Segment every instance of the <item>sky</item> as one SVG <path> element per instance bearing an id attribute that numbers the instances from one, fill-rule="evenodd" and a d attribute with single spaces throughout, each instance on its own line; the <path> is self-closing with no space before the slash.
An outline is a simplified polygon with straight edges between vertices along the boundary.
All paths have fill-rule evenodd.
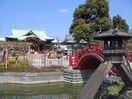
<path id="1" fill-rule="evenodd" d="M 87 0 L 0 0 L 0 36 L 7 36 L 11 35 L 12 32 L 11 32 L 13 28 L 17 28 L 34 29 L 44 30 L 47 36 L 55 38 L 59 38 L 62 42 L 63 41 L 66 34 L 69 34 L 69 28 L 72 23 L 73 19 L 73 13 L 75 9 L 76 8 L 81 4 L 82 4 Z M 131 29 L 132 27 L 132 8 L 131 3 L 132 5 L 132 0 L 110 0 L 109 3 L 109 8 L 110 6 L 109 13 L 111 18 L 114 16 L 118 14 L 123 18 L 125 19 Z"/>

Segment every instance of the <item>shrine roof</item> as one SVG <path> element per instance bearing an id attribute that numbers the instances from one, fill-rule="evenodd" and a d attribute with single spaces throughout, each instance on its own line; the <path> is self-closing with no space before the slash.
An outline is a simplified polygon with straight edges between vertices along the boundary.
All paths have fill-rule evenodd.
<path id="1" fill-rule="evenodd" d="M 12 35 L 6 37 L 10 37 L 10 38 L 18 38 L 19 40 L 23 40 L 26 39 L 27 37 L 38 37 L 40 40 L 42 40 L 42 41 L 46 41 L 46 40 L 55 40 L 53 38 L 49 37 L 46 35 L 45 31 L 42 30 L 34 30 L 34 29 L 22 29 L 22 28 L 14 28 L 14 29 L 12 29 Z M 32 34 L 29 34 L 31 32 Z M 29 35 L 28 35 L 29 34 Z"/>
<path id="2" fill-rule="evenodd" d="M 66 43 L 75 43 L 75 41 L 72 35 L 70 34 L 69 36 L 68 33 L 65 37 L 63 42 Z"/>

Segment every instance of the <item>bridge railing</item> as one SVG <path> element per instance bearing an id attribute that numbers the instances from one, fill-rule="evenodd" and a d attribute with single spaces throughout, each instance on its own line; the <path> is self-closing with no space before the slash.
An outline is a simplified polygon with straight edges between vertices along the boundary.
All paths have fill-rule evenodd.
<path id="1" fill-rule="evenodd" d="M 127 49 L 126 59 L 130 61 L 131 63 L 132 61 L 132 50 L 129 50 Z"/>
<path id="2" fill-rule="evenodd" d="M 69 66 L 75 66 L 78 62 L 81 57 L 86 54 L 90 52 L 96 53 L 97 54 L 102 57 L 104 57 L 102 53 L 101 54 L 101 50 L 104 48 L 97 44 L 88 44 L 86 45 L 79 51 L 73 52 L 75 54 L 73 57 L 72 54 L 69 58 Z M 131 63 L 132 61 L 132 50 L 129 50 L 127 49 L 126 59 L 130 61 Z"/>
<path id="3" fill-rule="evenodd" d="M 79 51 L 74 52 L 75 54 L 74 58 L 72 55 L 69 57 L 69 65 L 71 66 L 75 66 L 78 62 L 81 57 L 87 53 L 92 52 L 96 53 L 97 54 L 98 54 L 103 57 L 103 56 L 100 52 L 102 49 L 102 47 L 97 44 L 88 44 L 86 45 Z"/>
<path id="4" fill-rule="evenodd" d="M 87 44 L 89 45 L 85 45 L 82 50 L 78 52 L 79 56 L 78 55 L 79 58 L 85 54 L 89 52 L 94 52 L 98 54 L 100 54 L 100 52 L 102 49 L 102 47 L 97 44 Z"/>

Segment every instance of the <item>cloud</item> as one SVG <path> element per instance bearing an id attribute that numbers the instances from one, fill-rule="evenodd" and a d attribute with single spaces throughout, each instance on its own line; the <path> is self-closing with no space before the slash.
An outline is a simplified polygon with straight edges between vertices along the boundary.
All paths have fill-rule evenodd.
<path id="1" fill-rule="evenodd" d="M 59 9 L 58 12 L 62 13 L 66 13 L 70 11 L 67 9 Z"/>

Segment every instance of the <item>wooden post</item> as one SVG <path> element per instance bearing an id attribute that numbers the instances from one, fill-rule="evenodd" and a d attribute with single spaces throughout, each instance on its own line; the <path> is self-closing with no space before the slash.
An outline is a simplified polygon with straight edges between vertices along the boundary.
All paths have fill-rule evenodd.
<path id="1" fill-rule="evenodd" d="M 73 66 L 72 60 L 72 56 L 70 54 L 69 59 L 69 66 Z"/>
<path id="2" fill-rule="evenodd" d="M 123 63 L 124 64 L 113 64 L 116 68 L 121 76 L 122 79 L 127 87 L 132 86 L 132 73 L 128 66 Z"/>
<path id="3" fill-rule="evenodd" d="M 7 47 L 6 45 L 6 68 L 7 70 L 7 66 L 8 58 L 7 60 L 8 56 L 8 52 Z"/>
<path id="4" fill-rule="evenodd" d="M 106 76 L 110 70 L 113 65 L 112 65 L 110 61 L 102 63 L 100 65 L 96 70 L 91 76 L 86 83 L 82 90 L 77 98 L 78 99 L 94 99 L 94 97 L 100 86 L 103 81 L 106 77 Z"/>
<path id="5" fill-rule="evenodd" d="M 40 44 L 38 44 L 37 48 L 38 46 L 38 55 L 40 52 Z"/>
<path id="6" fill-rule="evenodd" d="M 27 61 L 28 59 L 27 63 L 28 61 L 28 66 L 30 66 L 30 46 L 28 46 L 29 54 L 28 52 Z"/>

